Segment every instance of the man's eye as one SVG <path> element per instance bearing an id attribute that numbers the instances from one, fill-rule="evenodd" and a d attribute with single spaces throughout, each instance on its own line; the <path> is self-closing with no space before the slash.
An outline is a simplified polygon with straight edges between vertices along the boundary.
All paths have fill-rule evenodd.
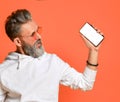
<path id="1" fill-rule="evenodd" d="M 32 38 L 35 34 L 35 33 L 34 31 L 31 35 Z"/>

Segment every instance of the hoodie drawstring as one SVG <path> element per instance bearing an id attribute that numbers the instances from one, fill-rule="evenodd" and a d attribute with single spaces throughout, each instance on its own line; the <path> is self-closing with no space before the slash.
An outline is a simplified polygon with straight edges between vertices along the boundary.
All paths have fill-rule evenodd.
<path id="1" fill-rule="evenodd" d="M 17 69 L 19 69 L 20 63 L 20 56 L 18 56 L 18 64 Z"/>

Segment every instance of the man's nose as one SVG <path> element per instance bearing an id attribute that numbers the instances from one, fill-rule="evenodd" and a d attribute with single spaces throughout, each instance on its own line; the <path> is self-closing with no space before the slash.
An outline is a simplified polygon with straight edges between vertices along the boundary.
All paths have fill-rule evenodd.
<path id="1" fill-rule="evenodd" d="M 37 31 L 36 34 L 35 38 L 36 40 L 41 39 L 41 36 Z"/>

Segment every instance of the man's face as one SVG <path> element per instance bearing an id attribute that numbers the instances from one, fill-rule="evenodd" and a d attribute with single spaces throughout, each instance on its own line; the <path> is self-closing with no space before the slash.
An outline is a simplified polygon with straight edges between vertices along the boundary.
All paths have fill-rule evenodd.
<path id="1" fill-rule="evenodd" d="M 41 29 L 34 21 L 30 21 L 26 23 L 21 26 L 21 31 L 20 35 L 21 33 L 20 38 L 22 44 L 21 47 L 24 53 L 24 54 L 29 55 L 35 58 L 39 57 L 39 56 L 43 55 L 44 51 L 44 49 L 42 45 L 40 33 L 39 35 L 40 32 L 38 31 Z"/>

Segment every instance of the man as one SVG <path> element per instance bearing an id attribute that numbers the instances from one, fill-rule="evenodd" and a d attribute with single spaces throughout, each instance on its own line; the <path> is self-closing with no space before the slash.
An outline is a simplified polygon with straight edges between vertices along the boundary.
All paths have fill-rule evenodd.
<path id="1" fill-rule="evenodd" d="M 69 86 L 74 89 L 89 90 L 91 90 L 93 86 L 95 79 L 97 71 L 97 69 L 98 63 L 97 65 L 98 57 L 98 51 L 99 47 L 95 47 L 88 41 L 83 37 L 84 41 L 87 46 L 89 50 L 89 52 L 87 64 L 85 68 L 85 71 L 82 73 L 77 72 L 74 68 L 71 68 L 68 64 L 61 60 L 58 56 L 54 54 L 50 54 L 46 52 L 45 51 L 41 41 L 41 37 L 39 33 L 39 29 L 41 29 L 33 20 L 29 11 L 25 9 L 22 9 L 15 11 L 8 17 L 6 21 L 5 26 L 6 33 L 11 40 L 15 43 L 16 47 L 16 51 L 14 52 L 9 53 L 5 60 L 1 65 L 0 63 L 0 102 L 58 102 L 59 83 L 64 85 Z"/>

